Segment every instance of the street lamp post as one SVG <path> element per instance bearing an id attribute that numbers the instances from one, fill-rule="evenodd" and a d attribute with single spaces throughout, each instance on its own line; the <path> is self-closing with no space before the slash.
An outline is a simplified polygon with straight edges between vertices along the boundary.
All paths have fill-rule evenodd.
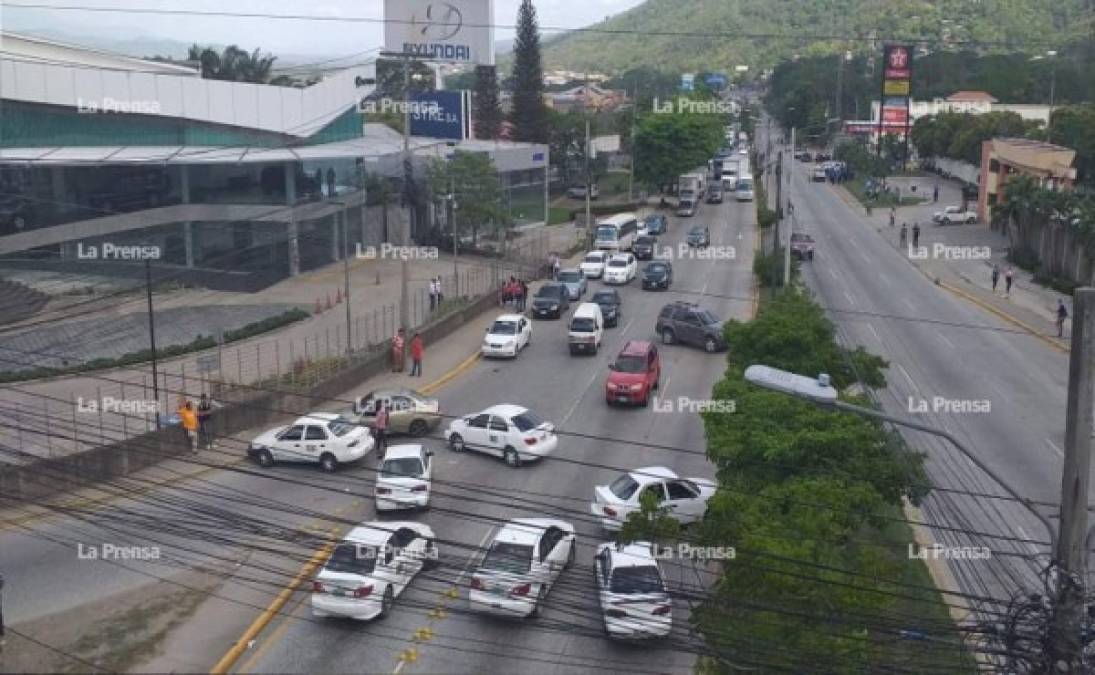
<path id="1" fill-rule="evenodd" d="M 1053 50 L 1049 50 L 1045 54 L 1052 59 L 1049 107 L 1047 122 L 1047 142 L 1052 143 L 1052 117 L 1055 100 L 1055 77 L 1057 61 L 1056 57 L 1057 52 Z"/>
<path id="2" fill-rule="evenodd" d="M 1057 533 L 1047 518 L 1035 509 L 1033 504 L 1010 485 L 951 434 L 947 431 L 894 417 L 881 412 L 840 401 L 837 390 L 832 386 L 828 375 L 822 374 L 815 379 L 762 365 L 750 365 L 744 373 L 746 380 L 758 386 L 790 395 L 829 408 L 887 422 L 920 431 L 943 438 L 951 443 L 966 457 L 1004 489 L 1010 496 L 1023 505 L 1045 528 L 1049 536 L 1051 551 L 1056 551 Z"/>

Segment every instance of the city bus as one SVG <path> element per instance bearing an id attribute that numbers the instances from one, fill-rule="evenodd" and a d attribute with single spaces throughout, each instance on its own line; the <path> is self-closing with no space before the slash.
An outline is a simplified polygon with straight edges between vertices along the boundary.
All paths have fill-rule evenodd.
<path id="1" fill-rule="evenodd" d="M 597 249 L 613 251 L 630 250 L 637 235 L 638 227 L 638 217 L 632 213 L 625 213 L 612 216 L 598 221 L 595 233 L 595 245 Z"/>

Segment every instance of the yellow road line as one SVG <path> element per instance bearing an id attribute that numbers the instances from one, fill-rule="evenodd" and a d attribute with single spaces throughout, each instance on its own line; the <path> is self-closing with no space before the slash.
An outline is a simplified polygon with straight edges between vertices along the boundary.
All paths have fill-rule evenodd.
<path id="1" fill-rule="evenodd" d="M 437 391 L 471 367 L 475 363 L 481 358 L 481 353 L 477 351 L 434 382 L 424 386 L 419 391 L 424 394 L 431 394 Z"/>

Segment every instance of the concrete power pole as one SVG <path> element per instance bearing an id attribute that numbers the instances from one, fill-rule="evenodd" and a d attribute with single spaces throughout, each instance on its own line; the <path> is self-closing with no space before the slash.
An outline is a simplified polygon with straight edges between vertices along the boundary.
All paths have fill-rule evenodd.
<path id="1" fill-rule="evenodd" d="M 590 121 L 587 113 L 585 121 L 585 141 L 584 163 L 585 185 L 585 225 L 589 242 L 589 247 L 592 248 L 593 234 L 593 230 L 591 222 L 591 198 L 592 184 L 590 172 L 590 154 L 591 150 L 590 129 Z"/>
<path id="2" fill-rule="evenodd" d="M 1082 663 L 1083 646 L 1081 631 L 1086 610 L 1085 597 L 1087 566 L 1086 536 L 1093 411 L 1093 377 L 1095 366 L 1095 288 L 1078 288 L 1074 293 L 1071 350 L 1069 368 L 1069 385 L 1066 412 L 1065 451 L 1062 481 L 1060 521 L 1056 557 L 1061 567 L 1058 571 L 1056 609 L 1053 619 L 1050 654 L 1053 668 L 1062 673 L 1085 672 Z"/>
<path id="3" fill-rule="evenodd" d="M 411 220 L 415 214 L 415 206 L 406 199 L 409 194 L 409 182 L 411 178 L 411 157 L 409 143 L 411 132 L 411 120 L 409 100 L 410 96 L 410 54 L 403 56 L 403 79 L 404 83 L 403 94 L 405 100 L 403 126 L 404 197 L 408 207 L 408 221 L 402 233 L 399 244 L 405 246 L 409 245 L 412 228 Z M 406 331 L 410 330 L 409 303 L 409 267 L 405 256 L 401 256 L 400 271 L 401 275 L 400 294 L 400 326 Z"/>
<path id="4" fill-rule="evenodd" d="M 781 150 L 777 156 L 776 177 L 775 224 L 772 253 L 774 255 L 778 254 L 781 239 L 780 234 L 780 227 L 782 216 L 782 164 L 783 154 Z"/>

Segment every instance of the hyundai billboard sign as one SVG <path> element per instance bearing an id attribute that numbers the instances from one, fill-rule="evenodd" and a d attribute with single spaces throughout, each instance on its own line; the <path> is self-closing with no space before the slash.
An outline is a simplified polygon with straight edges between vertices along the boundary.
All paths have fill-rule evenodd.
<path id="1" fill-rule="evenodd" d="M 470 137 L 469 94 L 463 91 L 428 91 L 411 93 L 410 122 L 411 135 L 462 141 Z"/>
<path id="2" fill-rule="evenodd" d="M 445 62 L 494 65 L 493 0 L 384 0 L 385 47 L 387 51 L 411 54 L 419 58 Z"/>

